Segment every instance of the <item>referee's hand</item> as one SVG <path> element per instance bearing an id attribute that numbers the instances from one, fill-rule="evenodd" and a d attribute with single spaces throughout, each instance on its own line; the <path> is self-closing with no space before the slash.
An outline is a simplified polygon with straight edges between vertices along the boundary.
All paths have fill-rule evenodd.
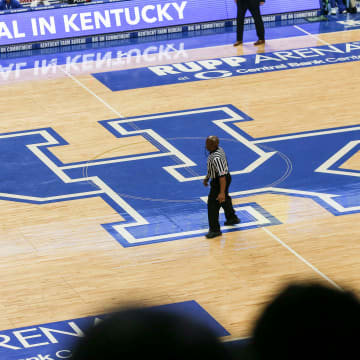
<path id="1" fill-rule="evenodd" d="M 208 179 L 206 178 L 204 178 L 203 183 L 206 188 L 208 185 Z"/>
<path id="2" fill-rule="evenodd" d="M 221 203 L 225 202 L 225 193 L 219 193 L 219 194 L 216 199 L 219 203 Z"/>

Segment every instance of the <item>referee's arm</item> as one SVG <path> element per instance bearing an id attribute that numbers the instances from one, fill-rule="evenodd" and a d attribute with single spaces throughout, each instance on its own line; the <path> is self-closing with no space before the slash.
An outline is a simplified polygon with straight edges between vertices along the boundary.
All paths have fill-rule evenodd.
<path id="1" fill-rule="evenodd" d="M 208 173 L 203 180 L 203 182 L 204 186 L 208 186 L 208 182 L 210 177 L 209 173 Z"/>
<path id="2" fill-rule="evenodd" d="M 226 175 L 227 173 L 225 168 L 224 159 L 221 159 L 217 157 L 215 158 L 214 159 L 214 164 L 217 170 L 217 172 L 219 175 L 220 191 L 217 197 L 217 200 L 221 203 L 225 202 L 225 198 L 226 180 Z"/>
<path id="3" fill-rule="evenodd" d="M 220 191 L 218 197 L 217 195 L 217 200 L 221 203 L 225 202 L 225 198 L 226 180 L 226 176 L 224 175 L 219 177 L 220 187 Z"/>
<path id="4" fill-rule="evenodd" d="M 210 177 L 210 172 L 208 167 L 207 172 L 207 174 L 203 180 L 203 183 L 205 187 L 208 186 L 208 182 L 211 176 Z"/>

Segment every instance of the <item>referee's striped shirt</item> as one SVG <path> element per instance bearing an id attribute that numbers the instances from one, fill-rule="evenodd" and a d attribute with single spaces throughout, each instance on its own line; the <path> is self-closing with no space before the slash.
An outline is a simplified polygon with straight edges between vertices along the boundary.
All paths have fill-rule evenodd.
<path id="1" fill-rule="evenodd" d="M 209 180 L 209 178 L 214 179 L 228 174 L 229 172 L 228 165 L 226 157 L 224 150 L 220 147 L 217 148 L 217 149 L 209 154 L 207 162 L 207 171 L 208 169 L 207 176 L 206 176 Z"/>

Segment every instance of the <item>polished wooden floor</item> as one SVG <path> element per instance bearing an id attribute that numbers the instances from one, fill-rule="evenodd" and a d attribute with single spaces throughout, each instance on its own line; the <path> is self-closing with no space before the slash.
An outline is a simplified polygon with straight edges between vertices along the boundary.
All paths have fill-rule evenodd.
<path id="1" fill-rule="evenodd" d="M 231 339 L 249 336 L 254 318 L 284 283 L 296 280 L 314 280 L 360 291 L 360 241 L 359 214 L 335 216 L 310 199 L 268 194 L 245 198 L 244 202 L 255 201 L 281 221 L 281 225 L 224 234 L 221 238 L 210 240 L 201 237 L 123 249 L 100 225 L 123 219 L 99 197 L 41 205 L 36 205 L 0 200 L 0 255 L 0 330 L 83 317 L 103 313 L 113 306 L 135 301 L 150 305 L 159 305 L 194 299 L 232 334 Z M 359 92 L 360 67 L 358 62 L 346 63 L 206 81 L 116 92 L 110 91 L 82 68 L 79 72 L 59 66 L 57 71 L 35 79 L 30 76 L 31 70 L 21 70 L 17 80 L 0 82 L 1 114 L 0 133 L 53 127 L 70 145 L 53 148 L 51 152 L 65 163 L 100 158 L 104 153 L 108 157 L 149 151 L 153 146 L 140 136 L 117 140 L 97 122 L 124 116 L 134 116 L 226 104 L 233 104 L 257 121 L 242 123 L 241 128 L 254 137 L 260 137 L 359 124 L 360 103 Z M 239 49 L 230 45 L 188 50 L 187 61 L 303 47 L 360 40 L 360 30 L 269 40 L 264 48 L 257 49 L 249 42 Z M 346 163 L 352 169 L 360 170 L 359 152 Z M 112 69 L 140 67 L 144 64 L 141 60 L 121 66 L 115 64 Z"/>

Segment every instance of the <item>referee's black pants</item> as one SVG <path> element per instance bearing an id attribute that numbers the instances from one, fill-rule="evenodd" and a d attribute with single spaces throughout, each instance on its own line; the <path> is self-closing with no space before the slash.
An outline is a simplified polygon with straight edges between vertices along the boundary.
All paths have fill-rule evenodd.
<path id="1" fill-rule="evenodd" d="M 265 40 L 265 30 L 263 21 L 261 16 L 260 9 L 260 5 L 258 0 L 237 0 L 237 41 L 243 41 L 244 24 L 245 14 L 248 9 L 254 19 L 256 30 L 257 35 L 259 40 Z"/>
<path id="2" fill-rule="evenodd" d="M 220 232 L 219 216 L 220 206 L 224 209 L 226 220 L 233 220 L 237 217 L 233 208 L 231 197 L 229 195 L 229 188 L 231 181 L 231 175 L 227 173 L 226 177 L 225 202 L 219 203 L 216 199 L 220 192 L 220 183 L 219 178 L 212 179 L 210 183 L 210 191 L 208 196 L 208 200 L 207 204 L 208 208 L 208 212 L 209 230 L 212 232 Z"/>

